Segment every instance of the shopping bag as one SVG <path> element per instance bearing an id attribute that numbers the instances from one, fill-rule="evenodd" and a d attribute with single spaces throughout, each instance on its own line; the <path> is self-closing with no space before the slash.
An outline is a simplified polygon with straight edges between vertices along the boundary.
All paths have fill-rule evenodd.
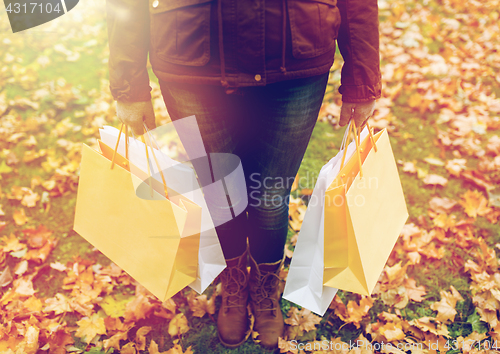
<path id="1" fill-rule="evenodd" d="M 145 183 L 139 177 L 130 173 L 130 165 L 123 156 L 115 154 L 118 163 L 113 163 L 100 152 L 94 150 L 85 144 L 82 150 L 82 157 L 76 207 L 74 229 L 78 233 L 163 302 L 197 279 L 199 246 L 201 222 L 201 207 L 187 198 L 178 198 L 177 203 L 165 198 L 156 190 L 152 190 L 154 197 L 150 199 L 140 199 L 137 194 L 135 186 Z"/>
<path id="2" fill-rule="evenodd" d="M 390 254 L 408 217 L 408 213 L 402 188 L 387 131 L 385 128 L 370 139 L 366 137 L 363 142 L 359 141 L 357 152 L 341 169 L 334 181 L 330 184 L 325 193 L 324 225 L 325 245 L 325 254 L 324 285 L 365 295 L 371 294 Z"/>
<path id="3" fill-rule="evenodd" d="M 323 285 L 323 278 L 325 257 L 324 222 L 325 192 L 338 175 L 342 158 L 349 162 L 351 157 L 355 150 L 355 145 L 354 141 L 343 149 L 326 164 L 321 169 L 312 194 L 310 198 L 292 258 L 283 295 L 284 298 L 310 310 L 322 316 L 326 312 L 338 289 Z M 363 139 L 368 133 L 366 129 L 360 134 Z M 347 142 L 347 129 L 342 146 Z"/>
<path id="4" fill-rule="evenodd" d="M 148 147 L 150 154 L 156 156 L 161 170 L 166 171 L 164 175 L 169 192 L 169 198 L 175 202 L 177 197 L 182 196 L 191 200 L 202 208 L 201 227 L 198 260 L 198 270 L 196 279 L 188 285 L 200 294 L 207 288 L 226 266 L 225 260 L 215 228 L 202 191 L 200 187 L 193 169 L 171 158 L 165 154 L 157 146 Z M 143 180 L 147 170 L 146 163 L 145 148 L 141 140 L 134 144 L 128 144 L 129 148 L 125 149 L 125 138 L 122 134 L 117 151 L 123 156 L 127 151 L 131 161 L 137 162 L 139 168 L 132 168 L 133 173 L 140 175 Z M 103 150 L 103 154 L 110 159 L 113 153 L 111 146 L 115 146 L 119 135 L 119 129 L 105 125 L 100 131 L 100 136 L 103 143 L 109 147 Z M 186 124 L 190 125 L 190 132 L 193 131 L 195 116 L 175 121 L 176 129 L 183 129 Z M 163 194 L 163 185 L 157 171 L 153 171 L 153 184 L 156 190 Z M 160 135 L 170 133 L 169 127 L 161 127 L 165 130 L 159 132 Z M 220 190 L 224 189 L 220 184 L 215 186 Z M 199 146 L 204 146 L 200 141 Z M 152 168 L 157 167 L 153 164 Z"/>

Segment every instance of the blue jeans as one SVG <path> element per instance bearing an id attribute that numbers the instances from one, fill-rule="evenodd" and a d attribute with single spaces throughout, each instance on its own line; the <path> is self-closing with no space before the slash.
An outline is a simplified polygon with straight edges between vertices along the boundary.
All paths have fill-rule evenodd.
<path id="1" fill-rule="evenodd" d="M 172 120 L 195 115 L 205 148 L 207 153 L 229 153 L 237 155 L 241 160 L 246 182 L 248 201 L 246 212 L 241 213 L 230 221 L 216 227 L 225 258 L 229 259 L 239 256 L 245 251 L 248 239 L 251 254 L 258 263 L 272 263 L 282 259 L 288 228 L 288 204 L 291 187 L 305 152 L 317 119 L 327 84 L 328 73 L 318 76 L 275 83 L 262 87 L 250 87 L 238 88 L 235 93 L 226 94 L 223 87 L 205 85 L 183 84 L 160 81 L 160 86 L 167 109 Z M 180 135 L 182 142 L 190 138 Z"/>

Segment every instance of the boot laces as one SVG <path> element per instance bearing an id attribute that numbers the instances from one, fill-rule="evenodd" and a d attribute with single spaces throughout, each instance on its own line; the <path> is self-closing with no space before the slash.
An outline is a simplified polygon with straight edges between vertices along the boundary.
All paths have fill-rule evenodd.
<path id="1" fill-rule="evenodd" d="M 274 273 L 268 273 L 264 275 L 258 274 L 257 282 L 257 286 L 253 289 L 256 296 L 255 296 L 258 307 L 255 311 L 273 311 L 277 310 L 276 301 L 274 297 L 278 287 L 280 279 L 278 275 Z"/>
<path id="2" fill-rule="evenodd" d="M 226 268 L 226 269 L 221 275 L 222 284 L 224 288 L 222 289 L 224 295 L 223 300 L 225 300 L 225 306 L 226 310 L 233 307 L 243 307 L 247 306 L 242 304 L 240 300 L 243 299 L 244 295 L 242 290 L 246 287 L 247 283 L 247 273 L 239 267 Z"/>

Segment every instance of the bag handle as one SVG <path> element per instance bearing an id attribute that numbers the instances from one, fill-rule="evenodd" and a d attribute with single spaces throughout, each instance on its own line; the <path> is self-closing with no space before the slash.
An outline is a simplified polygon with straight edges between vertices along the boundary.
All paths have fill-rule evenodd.
<path id="1" fill-rule="evenodd" d="M 352 131 L 354 135 L 354 139 L 356 146 L 356 153 L 358 160 L 359 167 L 360 173 L 360 177 L 363 177 L 362 166 L 361 162 L 360 149 L 360 137 L 363 126 L 357 129 L 354 120 L 350 120 L 348 127 L 345 132 L 342 143 L 340 149 L 345 149 L 341 161 L 340 170 L 343 168 L 347 151 L 347 147 L 349 144 L 349 139 L 351 131 Z M 373 145 L 374 151 L 377 152 L 377 148 L 376 144 L 371 128 L 366 121 L 366 125 L 368 129 L 369 135 Z"/>
<path id="2" fill-rule="evenodd" d="M 150 133 L 146 126 L 144 125 L 148 137 L 147 142 L 143 134 L 141 137 L 142 142 L 144 143 L 147 160 L 148 172 L 148 182 L 150 189 L 151 196 L 153 196 L 153 189 L 151 179 L 151 170 L 149 162 L 149 158 L 148 143 L 149 143 L 155 162 L 162 179 L 165 195 L 168 200 L 168 192 L 165 177 L 154 152 L 154 148 L 151 142 L 153 139 L 150 138 Z M 111 169 L 113 169 L 115 162 L 115 158 L 123 130 L 125 127 L 125 140 L 126 158 L 128 161 L 128 126 L 122 123 L 113 154 L 111 165 Z"/>

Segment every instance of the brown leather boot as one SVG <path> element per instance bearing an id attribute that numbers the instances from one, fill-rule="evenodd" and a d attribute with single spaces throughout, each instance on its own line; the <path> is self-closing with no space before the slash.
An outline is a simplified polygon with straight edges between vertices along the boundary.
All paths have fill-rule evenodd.
<path id="1" fill-rule="evenodd" d="M 238 347 L 247 340 L 250 334 L 248 314 L 247 312 L 248 288 L 247 253 L 246 250 L 241 256 L 227 260 L 226 261 L 227 266 L 220 275 L 222 302 L 219 311 L 217 321 L 219 339 L 224 346 L 231 348 Z"/>
<path id="2" fill-rule="evenodd" d="M 257 264 L 250 254 L 250 277 L 249 281 L 250 303 L 255 320 L 254 326 L 253 330 L 259 333 L 258 339 L 260 345 L 266 348 L 277 348 L 278 344 L 278 337 L 283 337 L 284 323 L 279 301 L 281 294 L 279 288 L 280 280 L 278 276 L 283 260 L 273 263 L 269 263 Z"/>

